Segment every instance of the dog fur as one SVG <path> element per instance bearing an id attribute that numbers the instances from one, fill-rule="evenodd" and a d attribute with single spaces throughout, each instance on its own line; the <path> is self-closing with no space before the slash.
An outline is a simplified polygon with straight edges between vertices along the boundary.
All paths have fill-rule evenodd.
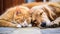
<path id="1" fill-rule="evenodd" d="M 42 5 L 36 6 L 31 9 L 33 13 L 32 15 L 32 19 L 34 21 L 35 20 L 35 23 L 40 23 L 40 24 L 38 24 L 39 25 L 38 27 L 40 27 L 40 26 L 42 22 L 46 22 L 47 26 L 50 26 L 56 24 L 58 25 L 59 24 L 59 19 L 58 18 L 60 16 L 60 4 L 57 3 L 47 3 L 47 4 L 42 4 Z M 56 21 L 56 23 L 52 23 Z M 36 16 L 36 15 L 38 15 Z M 40 16 L 38 17 L 38 16 Z M 37 19 L 39 19 L 37 20 Z M 53 20 L 51 21 L 51 20 Z M 39 9 L 39 10 L 38 9 Z M 44 13 L 45 13 L 45 14 Z M 44 16 L 43 16 L 44 15 Z M 45 18 L 45 19 L 44 18 Z M 55 20 L 56 19 L 56 20 Z M 57 22 L 58 21 L 58 22 Z M 58 24 L 57 24 L 58 23 Z"/>

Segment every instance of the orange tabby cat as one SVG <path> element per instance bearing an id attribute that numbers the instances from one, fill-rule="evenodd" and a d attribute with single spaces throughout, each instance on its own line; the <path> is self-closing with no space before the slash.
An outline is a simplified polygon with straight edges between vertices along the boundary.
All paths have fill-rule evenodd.
<path id="1" fill-rule="evenodd" d="M 10 8 L 6 10 L 6 12 L 1 15 L 0 18 L 0 26 L 4 26 L 7 27 L 5 26 L 12 27 L 21 27 L 22 25 L 19 24 L 23 24 L 24 26 L 24 21 L 26 24 L 25 25 L 27 26 L 29 22 L 30 20 L 29 8 L 22 6 L 16 6 L 11 8 Z M 28 19 L 28 23 L 27 22 Z M 27 18 L 27 19 L 26 20 L 26 18 Z"/>

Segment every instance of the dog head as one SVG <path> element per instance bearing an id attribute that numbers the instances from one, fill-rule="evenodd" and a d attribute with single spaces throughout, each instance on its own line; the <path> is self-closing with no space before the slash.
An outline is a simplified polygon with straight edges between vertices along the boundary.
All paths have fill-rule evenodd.
<path id="1" fill-rule="evenodd" d="M 35 26 L 36 23 L 36 26 L 41 27 L 41 26 L 44 27 L 48 25 L 50 25 L 50 21 L 47 14 L 46 13 L 44 9 L 44 6 L 42 5 L 40 6 L 36 6 L 32 8 L 32 21 Z"/>
<path id="2" fill-rule="evenodd" d="M 38 6 L 36 6 L 31 9 L 32 11 L 32 24 L 33 26 L 37 26 L 40 27 L 42 21 L 42 17 L 43 11 L 41 8 L 40 10 Z"/>

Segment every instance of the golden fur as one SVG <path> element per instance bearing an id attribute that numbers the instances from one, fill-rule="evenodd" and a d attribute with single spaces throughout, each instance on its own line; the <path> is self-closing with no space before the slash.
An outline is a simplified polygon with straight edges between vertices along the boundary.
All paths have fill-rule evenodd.
<path id="1" fill-rule="evenodd" d="M 37 24 L 37 26 L 40 27 L 40 26 L 42 23 L 42 22 L 46 21 L 48 27 L 49 26 L 50 26 L 58 23 L 59 25 L 59 20 L 60 18 L 58 19 L 56 18 L 60 17 L 60 8 L 60 4 L 56 3 L 47 3 L 45 4 L 41 4 L 43 5 L 36 6 L 31 9 L 33 13 L 32 14 L 32 19 L 34 23 Z M 56 23 L 54 23 L 52 22 L 56 21 Z M 36 23 L 41 23 L 39 24 Z M 43 15 L 44 15 L 44 16 L 43 17 Z M 51 20 L 50 21 L 50 19 L 51 19 Z M 55 19 L 56 19 L 57 20 L 55 20 Z M 51 21 L 52 20 L 54 21 Z M 34 22 L 34 21 L 35 21 L 36 22 Z M 57 23 L 57 21 L 58 21 L 58 22 Z"/>

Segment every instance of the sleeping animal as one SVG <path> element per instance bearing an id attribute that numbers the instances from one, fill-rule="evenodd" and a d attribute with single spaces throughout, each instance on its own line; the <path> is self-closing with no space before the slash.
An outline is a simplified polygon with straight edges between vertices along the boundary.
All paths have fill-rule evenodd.
<path id="1" fill-rule="evenodd" d="M 16 6 L 11 8 L 10 8 L 6 10 L 6 12 L 1 15 L 0 18 L 0 28 L 1 26 L 8 27 L 22 27 L 31 26 L 30 21 L 31 23 L 31 17 L 29 16 L 31 16 L 29 12 L 29 8 L 22 6 Z"/>
<path id="2" fill-rule="evenodd" d="M 45 3 L 47 4 L 38 5 L 40 6 L 35 6 L 31 8 L 32 14 L 32 23 L 35 25 L 33 26 L 44 27 L 54 27 L 58 25 L 60 25 L 59 22 L 60 24 L 60 4 L 56 3 Z"/>

